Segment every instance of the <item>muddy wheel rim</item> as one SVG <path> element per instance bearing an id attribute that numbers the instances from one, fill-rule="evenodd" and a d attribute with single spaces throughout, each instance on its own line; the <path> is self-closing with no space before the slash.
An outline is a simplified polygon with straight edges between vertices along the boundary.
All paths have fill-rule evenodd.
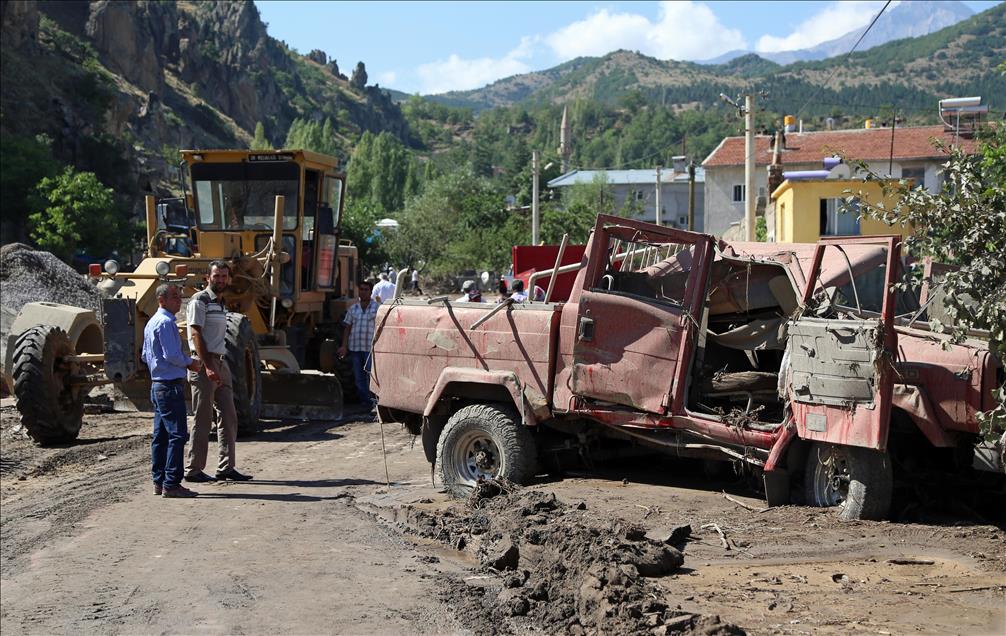
<path id="1" fill-rule="evenodd" d="M 499 473 L 501 465 L 499 448 L 489 435 L 481 431 L 468 431 L 459 441 L 455 448 L 454 459 L 460 476 L 463 481 L 474 483 L 484 479 L 491 479 L 496 477 Z"/>
<path id="2" fill-rule="evenodd" d="M 838 449 L 832 447 L 828 452 L 820 452 L 814 483 L 816 501 L 819 505 L 828 506 L 840 506 L 847 500 L 849 485 L 851 478 L 848 459 L 845 453 Z"/>

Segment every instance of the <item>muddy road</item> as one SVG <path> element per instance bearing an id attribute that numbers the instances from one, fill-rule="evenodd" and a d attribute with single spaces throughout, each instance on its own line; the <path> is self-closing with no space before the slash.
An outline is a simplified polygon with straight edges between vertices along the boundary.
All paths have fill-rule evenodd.
<path id="1" fill-rule="evenodd" d="M 465 503 L 451 501 L 432 484 L 419 442 L 397 426 L 385 426 L 383 447 L 380 424 L 360 421 L 271 425 L 238 445 L 238 468 L 256 476 L 252 482 L 199 485 L 197 500 L 164 500 L 149 491 L 149 414 L 103 412 L 92 406 L 77 445 L 39 450 L 17 430 L 16 410 L 6 398 L 0 411 L 0 583 L 0 630 L 5 634 L 100 633 L 608 633 L 799 634 L 1006 633 L 1006 534 L 1001 523 L 961 513 L 922 515 L 908 521 L 839 523 L 828 511 L 792 506 L 761 511 L 762 503 L 733 478 L 703 478 L 693 465 L 658 461 L 616 465 Z"/>

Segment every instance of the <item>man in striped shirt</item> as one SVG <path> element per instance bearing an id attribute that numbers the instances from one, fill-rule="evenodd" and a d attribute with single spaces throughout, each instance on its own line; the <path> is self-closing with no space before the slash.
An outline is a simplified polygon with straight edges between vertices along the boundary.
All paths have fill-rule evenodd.
<path id="1" fill-rule="evenodd" d="M 369 410 L 374 407 L 374 395 L 369 391 L 371 363 L 370 352 L 374 334 L 378 303 L 372 300 L 372 282 L 364 281 L 358 285 L 359 302 L 349 308 L 343 321 L 344 328 L 342 342 L 338 352 L 339 357 L 343 358 L 349 355 L 353 370 L 356 387 L 362 404 Z"/>
<path id="2" fill-rule="evenodd" d="M 226 261 L 216 260 L 210 263 L 207 287 L 191 297 L 187 309 L 187 319 L 190 348 L 197 353 L 205 367 L 199 372 L 190 374 L 189 379 L 192 389 L 192 406 L 194 414 L 192 437 L 185 474 L 185 481 L 200 483 L 221 480 L 245 481 L 252 478 L 235 470 L 237 426 L 237 416 L 234 404 L 231 373 L 226 358 L 227 309 L 222 296 L 230 281 L 230 268 Z M 207 461 L 208 439 L 212 422 L 214 403 L 220 414 L 217 436 L 218 442 L 218 460 L 215 478 L 203 473 Z"/>

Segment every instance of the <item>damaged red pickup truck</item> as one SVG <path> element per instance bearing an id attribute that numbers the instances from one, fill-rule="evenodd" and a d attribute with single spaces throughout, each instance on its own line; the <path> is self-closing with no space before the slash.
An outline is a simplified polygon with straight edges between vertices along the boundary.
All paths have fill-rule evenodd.
<path id="1" fill-rule="evenodd" d="M 1003 366 L 980 339 L 952 345 L 946 336 L 928 330 L 927 307 L 911 292 L 896 292 L 893 285 L 902 274 L 899 237 L 832 237 L 816 245 L 726 244 L 708 236 L 610 216 L 599 216 L 568 299 L 489 305 L 434 299 L 428 301 L 397 299 L 379 309 L 372 380 L 382 421 L 402 422 L 422 438 L 425 452 L 447 488 L 462 492 L 481 479 L 499 476 L 522 483 L 567 456 L 598 456 L 631 442 L 679 456 L 728 461 L 761 478 L 769 505 L 797 502 L 838 508 L 842 519 L 883 518 L 889 513 L 895 470 L 940 466 L 949 471 L 981 469 L 1003 474 L 1002 449 L 981 442 L 975 413 L 993 408 L 993 388 L 1003 383 Z"/>

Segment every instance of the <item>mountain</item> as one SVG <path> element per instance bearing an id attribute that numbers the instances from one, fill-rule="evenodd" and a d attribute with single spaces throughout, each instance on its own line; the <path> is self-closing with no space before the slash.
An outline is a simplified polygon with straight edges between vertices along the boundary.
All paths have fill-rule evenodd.
<path id="1" fill-rule="evenodd" d="M 931 120 L 937 99 L 955 95 L 983 95 L 988 99 L 1002 99 L 1006 92 L 1006 78 L 994 68 L 1006 57 L 1006 3 L 928 35 L 897 40 L 849 56 L 780 65 L 750 53 L 718 65 L 659 60 L 631 51 L 617 51 L 601 57 L 578 58 L 550 69 L 506 78 L 479 89 L 429 96 L 437 102 L 479 110 L 517 104 L 557 104 L 580 98 L 594 99 L 615 105 L 628 94 L 638 93 L 650 102 L 682 109 L 707 108 L 718 103 L 720 92 L 732 96 L 748 90 L 766 94 L 760 104 L 776 112 L 795 112 L 802 107 L 809 114 L 827 114 L 835 109 L 847 113 L 875 114 L 888 105 L 896 106 L 900 113 L 922 113 Z M 995 104 L 993 108 L 1003 109 L 1004 104 Z"/>
<path id="2" fill-rule="evenodd" d="M 303 56 L 269 35 L 254 4 L 249 1 L 194 2 L 28 1 L 2 3 L 2 89 L 0 116 L 5 172 L 25 155 L 24 147 L 51 153 L 54 160 L 96 173 L 100 180 L 137 206 L 143 193 L 177 191 L 178 148 L 248 147 L 259 122 L 271 144 L 281 147 L 294 120 L 332 121 L 335 151 L 345 159 L 363 131 L 388 131 L 406 141 L 410 134 L 399 106 L 381 89 L 366 85 L 365 72 L 348 78 L 319 50 Z M 9 181 L 5 179 L 5 231 L 10 230 L 7 197 Z"/>
<path id="3" fill-rule="evenodd" d="M 901 2 L 882 15 L 856 49 L 862 51 L 899 39 L 923 36 L 953 25 L 974 15 L 973 11 L 961 1 L 918 0 Z M 819 60 L 846 54 L 850 51 L 867 27 L 863 26 L 839 37 L 808 48 L 789 51 L 757 53 L 763 58 L 783 65 L 801 61 Z M 742 50 L 734 50 L 700 63 L 705 64 L 720 65 L 751 52 Z"/>

